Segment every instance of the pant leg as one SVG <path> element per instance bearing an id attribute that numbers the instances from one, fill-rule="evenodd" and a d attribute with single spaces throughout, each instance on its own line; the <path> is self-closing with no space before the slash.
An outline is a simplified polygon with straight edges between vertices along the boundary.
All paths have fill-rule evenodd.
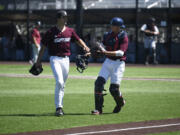
<path id="1" fill-rule="evenodd" d="M 145 37 L 144 40 L 144 46 L 145 58 L 145 62 L 149 62 L 150 52 L 151 43 L 151 39 L 149 37 Z"/>
<path id="2" fill-rule="evenodd" d="M 107 81 L 110 75 L 110 67 L 109 67 L 111 64 L 109 59 L 106 59 L 104 63 L 103 64 L 98 76 L 101 76 L 102 77 Z"/>
<path id="3" fill-rule="evenodd" d="M 51 55 L 50 60 L 51 68 L 54 75 L 56 81 L 55 92 L 55 104 L 56 108 L 61 107 L 62 109 L 63 105 L 64 89 L 65 82 L 64 81 L 63 72 L 61 64 L 62 59 L 60 57 L 52 56 Z"/>
<path id="4" fill-rule="evenodd" d="M 111 94 L 113 97 L 116 103 L 116 107 L 115 107 L 113 112 L 116 113 L 120 111 L 122 106 L 124 105 L 124 101 L 120 88 L 120 84 L 122 80 L 125 69 L 125 62 L 123 61 L 114 61 L 113 67 L 113 71 L 111 75 L 111 84 L 109 89 Z"/>
<path id="5" fill-rule="evenodd" d="M 111 65 L 113 65 L 112 68 L 113 66 L 112 73 L 110 76 L 111 78 L 111 84 L 116 84 L 120 85 L 120 84 L 122 80 L 125 69 L 125 62 L 123 61 L 113 61 L 115 62 Z"/>
<path id="6" fill-rule="evenodd" d="M 36 63 L 37 61 L 38 56 L 40 49 L 40 44 L 38 48 L 35 46 L 35 44 L 32 45 L 33 51 L 33 62 Z"/>
<path id="7" fill-rule="evenodd" d="M 156 63 L 156 40 L 152 39 L 151 41 L 151 45 L 153 56 L 153 62 Z"/>
<path id="8" fill-rule="evenodd" d="M 63 77 L 64 83 L 65 83 L 68 77 L 69 69 L 69 63 L 70 65 L 69 57 L 65 57 L 67 58 L 63 58 L 61 62 L 62 71 L 63 73 Z"/>
<path id="9" fill-rule="evenodd" d="M 69 57 L 65 57 L 67 58 L 62 58 L 61 62 L 60 60 L 62 72 L 63 78 L 64 83 L 62 88 L 61 88 L 60 92 L 63 96 L 61 96 L 59 97 L 61 102 L 60 108 L 61 107 L 63 107 L 63 100 L 64 94 L 65 88 L 65 84 L 68 77 L 69 70 L 69 66 L 70 62 L 69 61 Z"/>

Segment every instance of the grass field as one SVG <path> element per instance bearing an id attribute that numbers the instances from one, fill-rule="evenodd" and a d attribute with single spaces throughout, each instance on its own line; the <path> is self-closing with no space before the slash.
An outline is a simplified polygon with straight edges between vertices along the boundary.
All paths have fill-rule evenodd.
<path id="1" fill-rule="evenodd" d="M 0 76 L 0 134 L 35 131 L 38 131 L 76 127 L 92 125 L 96 125 L 118 123 L 123 123 L 150 120 L 156 120 L 172 118 L 180 118 L 180 81 L 176 81 L 132 80 L 123 80 L 121 87 L 122 92 L 126 100 L 126 104 L 121 113 L 117 114 L 111 114 L 115 104 L 109 93 L 105 97 L 104 110 L 105 114 L 100 116 L 94 116 L 90 115 L 90 111 L 94 109 L 94 95 L 93 97 L 94 80 L 90 79 L 73 79 L 69 78 L 66 84 L 64 103 L 64 110 L 66 115 L 62 117 L 55 117 L 54 114 L 55 109 L 54 106 L 54 89 L 55 83 L 54 79 L 42 78 L 29 78 L 7 77 Z M 180 69 L 178 68 L 142 67 L 127 67 L 125 73 L 124 77 L 133 78 L 176 78 L 180 79 Z M 12 65 L 2 64 L 0 67 L 0 74 L 28 74 L 29 65 Z M 89 66 L 87 70 L 82 74 L 78 73 L 75 68 L 75 66 L 71 66 L 70 75 L 76 75 L 97 76 L 100 67 L 93 66 Z M 49 66 L 45 65 L 43 74 L 48 75 L 52 74 Z M 175 132 L 173 133 L 166 133 L 161 135 L 179 135 L 180 132 Z M 109 89 L 109 81 L 104 88 Z"/>

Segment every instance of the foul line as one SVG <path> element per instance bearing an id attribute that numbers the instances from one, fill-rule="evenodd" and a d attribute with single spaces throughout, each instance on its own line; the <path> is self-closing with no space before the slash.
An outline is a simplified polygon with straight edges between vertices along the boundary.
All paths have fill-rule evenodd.
<path id="1" fill-rule="evenodd" d="M 180 123 L 175 123 L 177 124 L 173 124 L 159 125 L 149 126 L 139 127 L 129 128 L 121 129 L 117 129 L 111 130 L 101 131 L 87 132 L 78 133 L 66 134 L 67 135 L 85 135 L 94 134 L 109 133 L 123 131 L 128 131 L 135 130 L 144 129 L 157 128 L 168 127 L 175 126 L 179 126 L 180 124 Z"/>
<path id="2" fill-rule="evenodd" d="M 23 77 L 28 78 L 51 78 L 49 79 L 53 78 L 53 75 L 44 75 L 34 76 L 30 74 L 14 74 L 4 73 L 6 74 L 0 73 L 0 77 L 12 77 L 25 78 Z M 126 77 L 121 78 L 124 80 L 134 80 L 149 81 L 169 81 L 167 82 L 171 81 L 175 81 L 180 82 L 180 78 L 138 78 L 130 77 L 132 78 Z M 92 79 L 94 80 L 98 77 L 94 76 L 85 76 L 69 75 L 69 78 L 74 79 Z"/>

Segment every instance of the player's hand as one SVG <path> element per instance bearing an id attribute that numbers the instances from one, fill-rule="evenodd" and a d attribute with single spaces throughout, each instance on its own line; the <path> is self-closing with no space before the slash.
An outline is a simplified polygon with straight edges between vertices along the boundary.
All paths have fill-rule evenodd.
<path id="1" fill-rule="evenodd" d="M 91 53 L 89 52 L 84 55 L 86 56 L 91 56 Z"/>
<path id="2" fill-rule="evenodd" d="M 40 48 L 40 45 L 36 45 L 35 44 L 36 48 Z"/>
<path id="3" fill-rule="evenodd" d="M 87 46 L 85 47 L 84 48 L 84 49 L 87 53 L 91 51 L 90 50 Z"/>

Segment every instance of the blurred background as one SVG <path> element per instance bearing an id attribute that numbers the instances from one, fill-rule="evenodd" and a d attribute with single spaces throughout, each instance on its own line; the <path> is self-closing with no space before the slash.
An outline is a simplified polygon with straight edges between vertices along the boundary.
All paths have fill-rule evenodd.
<path id="1" fill-rule="evenodd" d="M 140 31 L 141 26 L 145 23 L 148 18 L 153 16 L 156 20 L 156 24 L 159 28 L 160 34 L 157 39 L 157 59 L 160 64 L 180 64 L 180 0 L 0 0 L 0 61 L 29 61 L 32 57 L 31 36 L 31 32 L 36 22 L 40 21 L 42 25 L 40 29 L 41 37 L 45 32 L 45 31 L 56 24 L 56 12 L 62 9 L 66 10 L 68 14 L 68 26 L 73 27 L 80 36 L 88 45 L 91 40 L 102 40 L 103 34 L 110 29 L 110 20 L 114 17 L 119 17 L 123 18 L 126 26 L 126 30 L 129 37 L 129 45 L 127 57 L 127 63 L 144 63 L 143 35 Z M 71 57 L 71 61 L 75 61 L 75 56 L 82 51 L 76 46 L 72 42 L 71 47 L 72 54 Z M 49 58 L 47 50 L 42 60 L 48 62 Z M 101 62 L 105 59 L 91 59 L 90 62 Z"/>

